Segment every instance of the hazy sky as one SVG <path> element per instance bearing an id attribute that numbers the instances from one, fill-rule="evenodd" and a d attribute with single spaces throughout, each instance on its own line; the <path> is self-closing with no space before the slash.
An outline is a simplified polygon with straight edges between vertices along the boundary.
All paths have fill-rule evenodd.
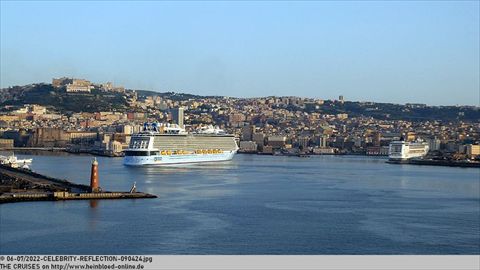
<path id="1" fill-rule="evenodd" d="M 480 105 L 479 52 L 479 1 L 449 2 L 417 1 L 399 2 L 376 1 L 370 2 L 216 2 L 158 2 L 154 1 L 136 2 L 9 2 L 1 1 L 1 87 L 39 82 L 51 82 L 51 77 L 70 76 L 89 79 L 94 82 L 112 81 L 127 88 L 183 92 L 206 95 L 224 95 L 242 97 L 274 95 L 292 95 L 330 99 L 343 94 L 347 100 L 355 100 L 402 103 L 417 102 L 435 105 Z"/>

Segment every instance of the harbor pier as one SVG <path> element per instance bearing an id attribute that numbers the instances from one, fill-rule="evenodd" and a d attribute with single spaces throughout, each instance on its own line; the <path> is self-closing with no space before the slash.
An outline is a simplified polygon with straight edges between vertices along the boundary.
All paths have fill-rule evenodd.
<path id="1" fill-rule="evenodd" d="M 98 163 L 95 158 L 92 163 L 91 172 L 90 186 L 74 183 L 67 180 L 54 178 L 36 173 L 29 170 L 0 165 L 0 203 L 6 203 L 28 201 L 47 201 L 70 200 L 124 199 L 158 198 L 157 196 L 150 194 L 136 191 L 136 187 L 127 192 L 107 191 L 103 191 L 99 185 L 98 172 Z"/>

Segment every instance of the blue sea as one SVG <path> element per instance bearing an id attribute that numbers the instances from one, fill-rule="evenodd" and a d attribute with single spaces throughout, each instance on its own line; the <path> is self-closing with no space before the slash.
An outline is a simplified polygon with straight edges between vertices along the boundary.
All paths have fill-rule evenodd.
<path id="1" fill-rule="evenodd" d="M 356 156 L 314 156 L 307 158 L 246 155 L 238 154 L 230 162 L 161 167 L 125 167 L 121 158 L 98 157 L 100 184 L 106 191 L 128 191 L 135 181 L 138 190 L 158 195 L 157 199 L 80 201 L 28 202 L 0 205 L 0 254 L 319 254 L 480 254 L 480 170 L 476 168 L 461 168 L 387 164 L 384 158 Z M 32 169 L 37 172 L 79 183 L 89 184 L 91 155 L 51 154 L 20 154 L 19 157 L 33 157 Z"/>

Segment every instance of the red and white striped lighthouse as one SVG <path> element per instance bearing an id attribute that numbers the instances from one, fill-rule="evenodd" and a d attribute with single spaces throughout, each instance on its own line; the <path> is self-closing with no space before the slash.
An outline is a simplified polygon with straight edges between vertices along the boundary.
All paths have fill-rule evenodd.
<path id="1" fill-rule="evenodd" d="M 95 157 L 92 163 L 91 170 L 90 189 L 91 192 L 99 192 L 100 190 L 99 186 L 98 173 L 98 163 L 96 159 Z"/>

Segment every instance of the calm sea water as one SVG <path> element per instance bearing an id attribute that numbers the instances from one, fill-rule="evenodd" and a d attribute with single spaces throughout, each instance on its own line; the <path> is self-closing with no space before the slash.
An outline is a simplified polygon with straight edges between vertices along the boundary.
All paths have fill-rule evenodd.
<path id="1" fill-rule="evenodd" d="M 480 170 L 476 168 L 457 168 L 385 164 L 385 159 L 349 156 L 324 156 L 307 158 L 237 155 L 232 162 L 180 166 L 131 168 L 123 166 L 121 158 L 99 158 L 100 182 L 104 189 L 114 191 L 128 191 L 135 181 L 139 190 L 158 195 L 159 199 L 44 202 L 31 202 L 0 205 L 0 253 L 59 254 L 480 254 Z M 21 155 L 34 158 L 34 171 L 88 185 L 91 156 L 65 155 L 44 155 Z"/>

